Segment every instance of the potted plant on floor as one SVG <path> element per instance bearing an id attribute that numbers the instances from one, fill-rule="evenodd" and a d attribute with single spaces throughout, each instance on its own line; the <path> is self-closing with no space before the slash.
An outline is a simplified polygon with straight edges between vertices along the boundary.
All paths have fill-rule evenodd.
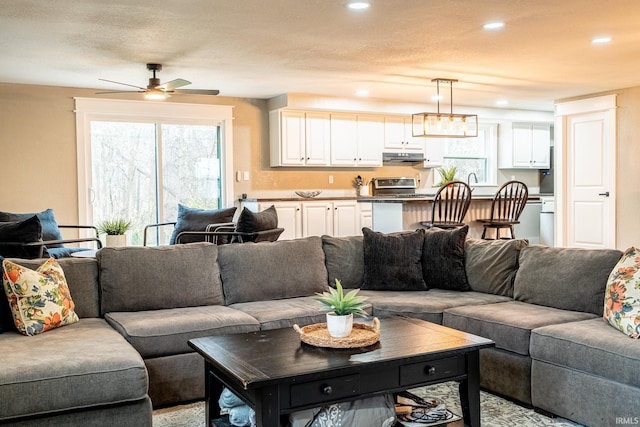
<path id="1" fill-rule="evenodd" d="M 99 233 L 106 235 L 106 247 L 119 247 L 126 246 L 126 237 L 125 233 L 131 228 L 131 222 L 123 218 L 106 219 L 97 225 Z"/>
<path id="2" fill-rule="evenodd" d="M 326 314 L 327 328 L 331 336 L 337 338 L 347 337 L 351 332 L 353 325 L 353 315 L 356 314 L 365 317 L 368 315 L 364 310 L 366 297 L 358 296 L 359 289 L 353 289 L 345 294 L 340 281 L 335 279 L 336 287 L 330 288 L 328 292 L 316 293 L 316 299 L 322 303 L 324 307 L 330 311 Z"/>

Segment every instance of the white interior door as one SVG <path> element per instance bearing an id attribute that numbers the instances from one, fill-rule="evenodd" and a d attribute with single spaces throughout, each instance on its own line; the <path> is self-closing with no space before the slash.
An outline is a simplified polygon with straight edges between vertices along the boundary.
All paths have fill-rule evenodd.
<path id="1" fill-rule="evenodd" d="M 567 110 L 563 121 L 564 151 L 566 158 L 564 163 L 565 169 L 561 180 L 565 185 L 566 192 L 560 196 L 564 203 L 564 208 L 559 216 L 562 224 L 564 246 L 587 248 L 615 248 L 616 217 L 615 210 L 616 133 L 615 128 L 615 97 L 613 97 L 613 108 L 604 108 L 599 102 L 589 107 L 596 111 L 583 112 Z"/>

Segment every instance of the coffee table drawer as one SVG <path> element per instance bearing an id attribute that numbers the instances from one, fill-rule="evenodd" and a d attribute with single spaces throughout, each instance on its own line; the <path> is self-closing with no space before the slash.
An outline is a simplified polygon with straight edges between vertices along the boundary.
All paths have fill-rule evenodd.
<path id="1" fill-rule="evenodd" d="M 290 387 L 290 394 L 291 406 L 294 407 L 317 403 L 354 396 L 360 394 L 360 380 L 358 374 L 344 376 L 314 381 L 299 384 L 295 384 Z"/>
<path id="2" fill-rule="evenodd" d="M 400 384 L 403 386 L 429 381 L 452 377 L 465 374 L 465 357 L 451 357 L 442 359 L 406 365 L 400 367 Z"/>

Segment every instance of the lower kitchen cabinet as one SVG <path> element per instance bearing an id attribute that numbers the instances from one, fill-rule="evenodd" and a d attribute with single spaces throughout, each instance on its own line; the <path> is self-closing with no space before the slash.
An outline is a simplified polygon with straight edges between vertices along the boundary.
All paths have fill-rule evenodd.
<path id="1" fill-rule="evenodd" d="M 257 208 L 261 211 L 274 204 L 278 215 L 278 226 L 285 229 L 279 240 L 286 240 L 303 237 L 328 235 L 338 237 L 362 235 L 362 227 L 371 227 L 371 203 L 358 203 L 354 200 L 321 200 L 323 201 L 260 202 Z"/>

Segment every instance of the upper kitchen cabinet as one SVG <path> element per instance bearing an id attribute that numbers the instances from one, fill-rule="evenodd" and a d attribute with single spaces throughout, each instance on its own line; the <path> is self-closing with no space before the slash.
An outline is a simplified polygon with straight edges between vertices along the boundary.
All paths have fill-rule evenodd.
<path id="1" fill-rule="evenodd" d="M 412 131 L 412 122 L 410 116 L 384 116 L 384 149 L 391 151 L 423 151 L 424 147 L 424 138 L 414 138 Z"/>
<path id="2" fill-rule="evenodd" d="M 331 166 L 348 166 L 373 167 L 382 165 L 382 150 L 384 135 L 384 121 L 381 116 L 344 113 L 331 113 Z"/>
<path id="3" fill-rule="evenodd" d="M 512 123 L 511 143 L 504 144 L 500 159 L 500 168 L 548 169 L 550 166 L 550 150 L 553 130 L 551 124 L 545 123 Z"/>
<path id="4" fill-rule="evenodd" d="M 328 166 L 330 162 L 330 114 L 325 112 L 308 112 L 289 110 L 270 111 L 271 166 Z"/>

